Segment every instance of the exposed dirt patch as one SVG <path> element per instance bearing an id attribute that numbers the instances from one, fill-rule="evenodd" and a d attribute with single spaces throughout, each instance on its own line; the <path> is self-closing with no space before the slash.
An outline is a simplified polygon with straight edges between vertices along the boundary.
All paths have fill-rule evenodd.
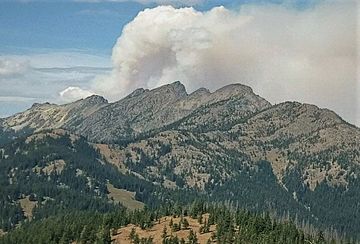
<path id="1" fill-rule="evenodd" d="M 305 183 L 309 185 L 310 190 L 314 191 L 317 185 L 326 180 L 330 186 L 338 186 L 347 187 L 348 183 L 346 179 L 348 172 L 344 169 L 335 161 L 330 163 L 326 166 L 319 167 L 310 166 L 306 168 L 303 175 L 304 181 Z"/>
<path id="2" fill-rule="evenodd" d="M 308 185 L 310 190 L 313 191 L 314 191 L 318 184 L 319 184 L 325 179 L 326 175 L 326 171 L 321 168 L 317 168 L 307 167 L 304 172 L 304 183 Z"/>
<path id="3" fill-rule="evenodd" d="M 327 179 L 331 185 L 336 186 L 340 186 L 347 187 L 348 185 L 346 178 L 348 174 L 348 172 L 339 165 L 338 162 L 335 161 L 330 164 L 331 166 L 329 170 L 327 172 Z"/>
<path id="4" fill-rule="evenodd" d="M 33 209 L 37 206 L 37 201 L 31 201 L 29 198 L 29 196 L 27 196 L 24 198 L 19 200 L 20 205 L 23 211 L 26 218 L 32 219 L 32 213 Z"/>
<path id="5" fill-rule="evenodd" d="M 288 164 L 288 163 L 279 150 L 275 149 L 267 152 L 266 153 L 266 158 L 271 164 L 273 171 L 279 182 L 281 182 L 284 172 Z"/>
<path id="6" fill-rule="evenodd" d="M 44 139 L 44 138 L 49 136 L 50 137 L 56 139 L 60 138 L 58 137 L 60 136 L 54 133 L 36 133 L 38 134 L 34 134 L 26 138 L 25 143 L 29 143 L 33 141 L 40 141 Z"/>
<path id="7" fill-rule="evenodd" d="M 57 139 L 62 136 L 68 135 L 72 143 L 79 139 L 81 137 L 63 129 L 54 129 L 54 130 L 36 133 L 31 135 L 26 138 L 25 142 L 28 143 L 32 142 L 33 141 L 40 141 L 47 137 L 50 137 L 54 139 Z"/>
<path id="8" fill-rule="evenodd" d="M 165 179 L 162 185 L 166 188 L 174 190 L 175 189 L 177 189 L 177 187 L 176 183 L 167 179 Z"/>
<path id="9" fill-rule="evenodd" d="M 177 236 L 179 239 L 184 238 L 186 241 L 191 228 L 196 234 L 200 244 L 205 244 L 215 230 L 216 226 L 212 225 L 210 228 L 210 232 L 202 234 L 199 233 L 199 229 L 201 225 L 199 224 L 197 219 L 194 219 L 190 217 L 183 217 L 188 220 L 189 224 L 189 228 L 185 230 L 181 230 L 176 232 L 172 232 L 170 226 L 170 221 L 172 220 L 174 224 L 180 222 L 180 217 L 176 218 L 171 217 L 167 216 L 169 217 L 164 217 L 151 228 L 150 229 L 142 230 L 141 228 L 131 224 L 125 227 L 118 229 L 117 235 L 113 236 L 112 238 L 116 244 L 128 244 L 132 243 L 129 237 L 132 228 L 135 228 L 136 232 L 140 238 L 146 238 L 153 237 L 153 243 L 162 243 L 163 238 L 162 237 L 164 227 L 166 226 L 167 230 L 167 235 L 170 236 L 170 235 Z M 203 221 L 207 220 L 208 215 L 203 215 Z"/>
<path id="10" fill-rule="evenodd" d="M 124 160 L 123 156 L 121 151 L 114 148 L 113 149 L 111 145 L 103 144 L 94 144 L 93 146 L 100 151 L 100 154 L 104 157 L 107 162 L 112 164 L 118 167 L 119 170 L 124 173 L 127 171 L 126 168 L 126 167 L 123 162 Z"/>
<path id="11" fill-rule="evenodd" d="M 66 164 L 64 160 L 60 159 L 61 160 L 55 160 L 51 162 L 46 166 L 42 168 L 38 166 L 37 166 L 33 168 L 33 172 L 36 172 L 37 174 L 44 173 L 45 175 L 49 175 L 53 173 L 54 172 L 57 174 L 61 174 Z"/>

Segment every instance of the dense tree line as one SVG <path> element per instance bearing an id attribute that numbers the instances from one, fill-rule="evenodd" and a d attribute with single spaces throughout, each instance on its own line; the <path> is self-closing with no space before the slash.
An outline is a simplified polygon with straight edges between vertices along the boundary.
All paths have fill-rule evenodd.
<path id="1" fill-rule="evenodd" d="M 312 191 L 298 179 L 300 172 L 298 168 L 295 168 L 284 177 L 284 180 L 289 190 L 296 192 L 298 199 L 311 209 L 313 213 L 317 216 L 319 220 L 317 226 L 327 227 L 326 235 L 335 236 L 344 236 L 345 233 L 358 239 L 360 238 L 360 221 L 359 223 L 360 215 L 360 210 L 359 206 L 360 198 L 359 192 L 360 192 L 360 179 L 349 179 L 349 184 L 346 188 L 343 186 L 330 186 L 325 182 L 318 183 L 314 190 Z M 333 228 L 329 228 L 329 226 L 333 226 Z"/>
<path id="2" fill-rule="evenodd" d="M 0 239 L 0 243 L 8 244 L 15 243 L 34 243 L 38 244 L 45 243 L 68 243 L 72 241 L 76 241 L 80 243 L 110 243 L 112 234 L 116 235 L 118 229 L 131 223 L 141 227 L 143 229 L 151 228 L 153 224 L 157 222 L 160 217 L 167 216 L 184 217 L 189 216 L 197 218 L 203 229 L 203 233 L 208 232 L 207 226 L 216 225 L 216 229 L 210 239 L 208 243 L 294 243 L 315 243 L 320 244 L 331 243 L 335 243 L 335 240 L 326 240 L 322 232 L 320 231 L 314 235 L 310 235 L 299 229 L 290 221 L 277 221 L 271 218 L 269 214 L 264 213 L 260 214 L 251 212 L 240 208 L 230 210 L 222 205 L 210 205 L 200 201 L 196 201 L 191 204 L 184 206 L 180 204 L 166 204 L 156 209 L 147 209 L 130 212 L 121 207 L 113 211 L 106 213 L 102 213 L 90 211 L 75 211 L 25 223 L 8 233 Z M 174 222 L 169 228 L 169 232 L 166 227 L 162 233 L 163 243 L 190 243 L 194 244 L 198 243 L 198 238 L 196 233 L 191 229 L 186 240 L 180 239 L 176 236 L 176 232 L 181 229 L 188 229 L 188 224 L 184 220 L 179 222 L 179 224 L 174 230 Z M 129 234 L 134 243 L 153 243 L 152 238 L 141 238 L 134 229 Z M 207 212 L 209 215 L 208 219 L 204 221 L 201 216 Z"/>

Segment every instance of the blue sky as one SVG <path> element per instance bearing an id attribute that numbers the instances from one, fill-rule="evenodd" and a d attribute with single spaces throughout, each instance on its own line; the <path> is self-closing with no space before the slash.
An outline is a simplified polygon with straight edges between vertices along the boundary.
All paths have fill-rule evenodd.
<path id="1" fill-rule="evenodd" d="M 98 1 L 87 1 L 25 0 L 21 1 L 11 0 L 0 0 L 0 58 L 7 60 L 20 61 L 32 67 L 24 67 L 25 71 L 18 74 L 6 75 L 0 73 L 0 118 L 28 108 L 32 103 L 49 101 L 54 102 L 60 102 L 57 97 L 58 93 L 69 85 L 67 84 L 86 86 L 87 81 L 104 72 L 106 67 L 111 67 L 110 59 L 112 48 L 120 35 L 124 25 L 132 20 L 142 9 L 159 6 L 155 3 L 146 4 L 135 1 L 118 2 Z M 203 11 L 208 10 L 215 6 L 222 5 L 230 9 L 237 9 L 241 4 L 254 1 L 208 0 L 192 6 Z M 72 72 L 59 72 L 59 68 L 70 68 L 79 66 L 94 67 L 94 71 L 85 73 L 80 70 Z M 187 4 L 176 3 L 177 8 Z M 48 68 L 47 72 L 43 72 L 42 68 Z M 55 72 L 50 72 L 52 67 Z"/>
<path id="2" fill-rule="evenodd" d="M 18 52 L 22 52 L 22 49 L 44 48 L 57 49 L 94 49 L 109 52 L 120 33 L 123 25 L 131 20 L 144 6 L 137 3 L 83 3 L 61 2 L 29 2 L 27 3 L 15 2 L 0 3 L 0 44 L 3 51 Z"/>
<path id="3" fill-rule="evenodd" d="M 213 89 L 230 82 L 243 82 L 251 86 L 263 96 L 273 102 L 280 102 L 286 100 L 295 100 L 312 103 L 333 109 L 351 122 L 360 124 L 360 117 L 355 115 L 359 110 L 356 92 L 360 88 L 346 90 L 341 82 L 349 77 L 332 75 L 333 80 L 329 89 L 321 89 L 324 83 L 312 86 L 314 77 L 319 78 L 319 72 L 331 74 L 331 68 L 327 68 L 328 63 L 324 63 L 312 76 L 306 77 L 311 81 L 302 86 L 293 82 L 293 88 L 287 90 L 287 84 L 269 81 L 264 85 L 256 79 L 291 79 L 302 81 L 303 77 L 297 77 L 298 67 L 290 74 L 279 75 L 281 71 L 277 63 L 287 65 L 292 68 L 300 63 L 305 70 L 304 60 L 311 59 L 316 49 L 310 51 L 309 47 L 318 49 L 318 40 L 330 43 L 328 50 L 339 48 L 337 60 L 342 59 L 346 52 L 354 48 L 353 36 L 344 41 L 345 45 L 339 46 L 338 38 L 351 35 L 353 25 L 349 27 L 350 31 L 346 33 L 341 32 L 343 22 L 354 22 L 352 7 L 338 6 L 311 11 L 326 2 L 337 2 L 328 0 L 134 0 L 130 1 L 116 0 L 0 0 L 0 118 L 26 109 L 36 102 L 47 102 L 62 103 L 70 101 L 59 96 L 61 92 L 70 87 L 78 87 L 86 91 L 94 88 L 94 79 L 112 73 L 112 50 L 117 40 L 122 34 L 123 27 L 137 16 L 139 12 L 147 8 L 155 8 L 163 3 L 172 5 L 177 8 L 192 6 L 197 12 L 206 12 L 218 6 L 223 6 L 238 16 L 244 6 L 269 6 L 269 15 L 260 8 L 249 14 L 259 18 L 249 35 L 260 35 L 274 40 L 280 37 L 297 39 L 298 44 L 283 40 L 273 46 L 262 43 L 270 50 L 285 47 L 279 60 L 270 60 L 277 68 L 258 65 L 247 70 L 238 70 L 244 74 L 230 76 L 227 82 L 215 84 L 211 83 L 187 84 L 190 90 L 202 85 Z M 329 98 L 337 91 L 342 91 L 342 105 L 332 104 Z M 278 20 L 273 6 L 281 6 L 288 9 L 281 12 Z M 247 72 L 261 68 L 267 71 L 256 72 L 263 76 L 249 76 Z M 245 47 L 233 50 L 241 55 L 245 50 L 258 47 Z M 347 85 L 356 85 L 358 81 L 352 75 Z M 304 49 L 309 53 L 300 57 L 296 50 Z M 354 71 L 353 67 L 345 67 L 343 73 Z M 155 83 L 138 83 L 151 88 Z M 352 56 L 342 63 L 355 62 Z M 270 92 L 271 88 L 277 91 L 280 86 L 283 92 Z M 334 14 L 348 19 L 331 18 Z M 274 34 L 270 34 L 272 26 L 279 26 L 274 28 Z M 254 79 L 254 83 L 246 83 L 248 79 Z M 187 76 L 178 76 L 186 82 Z M 322 52 L 317 59 L 323 57 L 327 59 Z M 303 89 L 297 94 L 294 89 Z M 249 58 L 259 60 L 261 56 Z M 329 42 L 329 35 L 335 41 Z M 335 56 L 329 51 L 329 58 Z M 315 38 L 307 38 L 310 33 Z M 237 64 L 244 65 L 241 59 Z M 269 17 L 269 23 L 263 21 Z M 164 58 L 155 55 L 155 59 Z M 309 41 L 315 43 L 301 44 Z M 122 93 L 131 91 L 132 87 Z M 99 95 L 107 96 L 106 92 Z M 229 71 L 231 65 L 225 70 Z M 233 68 L 229 73 L 235 72 Z M 294 31 L 288 30 L 295 27 Z M 303 19 L 299 18 L 302 13 Z M 224 74 L 220 72 L 219 77 Z"/>

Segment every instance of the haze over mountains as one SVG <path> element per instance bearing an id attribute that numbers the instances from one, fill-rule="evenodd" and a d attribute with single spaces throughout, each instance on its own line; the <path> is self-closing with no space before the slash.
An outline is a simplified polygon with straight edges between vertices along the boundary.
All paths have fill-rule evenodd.
<path id="1" fill-rule="evenodd" d="M 106 199 L 106 184 L 110 182 L 117 187 L 136 192 L 136 199 L 149 205 L 160 203 L 166 199 L 171 201 L 186 194 L 190 198 L 202 198 L 213 201 L 230 202 L 258 211 L 269 210 L 281 215 L 285 213 L 321 228 L 336 229 L 336 233 L 357 236 L 360 228 L 359 196 L 360 184 L 360 129 L 348 123 L 332 111 L 312 105 L 295 102 L 285 102 L 274 105 L 254 93 L 250 87 L 239 84 L 228 85 L 213 92 L 203 88 L 189 94 L 179 81 L 150 90 L 138 89 L 119 101 L 110 103 L 102 97 L 95 95 L 66 105 L 46 104 L 35 104 L 28 110 L 0 120 L 1 158 L 4 169 L 2 184 L 10 193 L 14 182 L 21 181 L 16 190 L 11 201 L 34 193 L 23 185 L 32 183 L 36 174 L 48 178 L 54 187 L 76 192 L 77 189 L 88 196 L 96 195 Z M 83 187 L 77 188 L 68 179 L 88 177 Z M 37 209 L 46 209 L 46 204 L 57 204 L 38 200 Z M 46 191 L 38 190 L 35 194 L 43 198 L 50 197 Z M 87 157 L 88 162 L 77 163 L 76 159 Z M 102 168 L 104 172 L 100 177 L 93 172 Z M 35 184 L 41 189 L 45 180 Z M 76 157 L 70 154 L 75 151 Z M 123 183 L 129 181 L 137 183 Z"/>

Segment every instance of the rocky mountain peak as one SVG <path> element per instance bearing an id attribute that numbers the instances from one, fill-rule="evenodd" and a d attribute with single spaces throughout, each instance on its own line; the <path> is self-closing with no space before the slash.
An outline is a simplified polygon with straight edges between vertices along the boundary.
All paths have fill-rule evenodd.
<path id="1" fill-rule="evenodd" d="M 196 90 L 189 95 L 192 97 L 196 97 L 205 95 L 209 95 L 212 93 L 208 90 L 210 89 L 204 88 L 200 88 Z"/>
<path id="2" fill-rule="evenodd" d="M 108 100 L 101 96 L 97 95 L 92 95 L 86 98 L 81 100 L 83 103 L 92 104 L 90 105 L 100 104 L 104 104 L 108 103 Z"/>
<path id="3" fill-rule="evenodd" d="M 142 88 L 139 88 L 135 90 L 127 96 L 125 97 L 127 98 L 131 98 L 136 97 L 150 90 Z"/>
<path id="4" fill-rule="evenodd" d="M 230 84 L 223 87 L 215 91 L 214 93 L 227 95 L 232 96 L 230 95 L 243 94 L 252 94 L 254 93 L 251 87 L 242 84 L 236 83 L 232 84 Z"/>
<path id="5" fill-rule="evenodd" d="M 42 107 L 52 105 L 48 102 L 44 102 L 46 103 L 34 103 L 31 107 L 31 109 L 41 108 Z"/>
<path id="6" fill-rule="evenodd" d="M 154 93 L 172 94 L 173 95 L 177 98 L 182 98 L 187 96 L 188 95 L 185 87 L 180 81 L 175 81 L 175 82 L 161 86 L 152 90 L 150 90 Z"/>

